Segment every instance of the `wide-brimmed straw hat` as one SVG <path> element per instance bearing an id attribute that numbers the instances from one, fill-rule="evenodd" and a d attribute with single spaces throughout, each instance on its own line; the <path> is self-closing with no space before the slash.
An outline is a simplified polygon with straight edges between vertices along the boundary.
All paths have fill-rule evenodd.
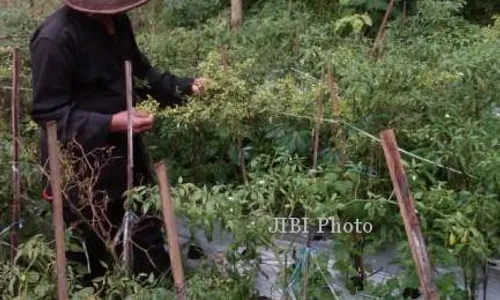
<path id="1" fill-rule="evenodd" d="M 134 8 L 144 4 L 150 0 L 63 0 L 67 5 L 76 10 L 88 13 L 99 14 L 115 14 L 123 12 Z"/>

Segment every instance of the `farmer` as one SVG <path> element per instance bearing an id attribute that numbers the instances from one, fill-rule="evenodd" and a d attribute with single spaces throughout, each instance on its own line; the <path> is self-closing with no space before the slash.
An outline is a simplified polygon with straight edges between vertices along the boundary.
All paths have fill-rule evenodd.
<path id="1" fill-rule="evenodd" d="M 41 160 L 47 171 L 48 153 L 45 130 L 46 122 L 56 120 L 59 140 L 65 146 L 71 141 L 77 144 L 75 155 L 81 157 L 98 149 L 112 149 L 107 162 L 99 165 L 99 172 L 90 172 L 90 168 L 77 167 L 77 162 L 71 164 L 75 169 L 73 173 L 76 184 L 65 184 L 64 219 L 66 224 L 84 244 L 86 252 L 68 252 L 67 256 L 70 261 L 81 263 L 89 269 L 85 282 L 105 274 L 106 270 L 101 261 L 109 265 L 111 261 L 107 246 L 121 227 L 124 214 L 123 194 L 126 190 L 127 116 L 126 108 L 124 60 L 132 61 L 133 77 L 140 79 L 141 85 L 134 90 L 138 96 L 150 95 L 164 106 L 173 106 L 183 104 L 187 95 L 201 93 L 203 79 L 181 78 L 154 68 L 138 48 L 129 19 L 125 12 L 148 2 L 148 0 L 64 0 L 65 4 L 46 19 L 31 37 L 30 46 L 33 89 L 32 118 L 41 128 Z M 144 273 L 167 274 L 170 267 L 169 256 L 165 249 L 161 231 L 161 221 L 156 217 L 150 217 L 137 223 L 133 238 L 133 273 Z M 132 119 L 134 135 L 134 185 L 152 183 L 152 178 L 148 159 L 139 134 L 151 129 L 154 123 L 153 116 L 148 114 L 134 113 Z M 78 183 L 86 182 L 86 176 L 97 176 L 95 183 L 95 194 L 89 200 L 78 187 Z M 46 178 L 43 197 L 50 201 L 52 197 L 50 187 Z M 96 167 L 96 158 L 89 154 L 88 162 Z"/>

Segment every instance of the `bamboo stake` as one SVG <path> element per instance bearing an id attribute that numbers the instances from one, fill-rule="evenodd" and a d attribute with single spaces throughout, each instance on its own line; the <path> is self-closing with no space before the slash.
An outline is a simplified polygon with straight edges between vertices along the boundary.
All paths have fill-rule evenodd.
<path id="1" fill-rule="evenodd" d="M 353 233 L 353 237 L 356 244 L 357 250 L 360 252 L 355 253 L 354 258 L 354 267 L 357 273 L 356 281 L 354 282 L 355 286 L 355 288 L 362 290 L 364 289 L 365 276 L 365 272 L 363 258 L 363 238 L 364 240 L 363 234 L 355 231 Z"/>
<path id="2" fill-rule="evenodd" d="M 380 48 L 380 44 L 384 34 L 390 13 L 391 12 L 394 5 L 395 0 L 390 0 L 390 1 L 386 9 L 382 22 L 380 26 L 375 40 L 372 48 L 371 53 L 373 58 L 378 58 Z"/>
<path id="3" fill-rule="evenodd" d="M 243 147 L 243 141 L 241 134 L 238 133 L 237 137 L 238 155 L 240 163 L 240 168 L 242 173 L 242 177 L 245 185 L 248 185 L 249 181 L 248 180 L 248 175 L 246 167 L 245 157 Z"/>
<path id="4" fill-rule="evenodd" d="M 130 61 L 125 61 L 125 71 L 126 93 L 127 119 L 127 191 L 130 192 L 133 186 L 133 170 L 134 166 L 133 157 L 133 139 L 132 116 L 133 105 L 132 100 L 132 66 Z M 130 200 L 128 196 L 126 200 L 127 204 L 125 208 L 126 210 L 124 217 L 124 241 L 123 260 L 125 268 L 130 272 L 132 258 L 131 237 L 131 224 L 130 209 L 128 204 Z"/>
<path id="5" fill-rule="evenodd" d="M 231 19 L 230 23 L 231 27 L 235 30 L 237 30 L 241 27 L 242 21 L 242 0 L 231 0 Z"/>
<path id="6" fill-rule="evenodd" d="M 340 101 L 338 93 L 338 90 L 333 73 L 329 68 L 327 76 L 328 88 L 330 96 L 332 120 L 336 121 L 332 123 L 332 134 L 338 146 L 339 164 L 341 168 L 344 168 L 347 160 L 346 139 L 340 123 Z M 365 277 L 365 272 L 363 262 L 363 248 L 361 247 L 360 251 L 354 255 L 354 267 L 357 273 L 357 279 L 363 284 Z M 353 237 L 356 244 L 357 245 L 361 244 L 363 240 L 363 233 L 354 232 Z"/>
<path id="7" fill-rule="evenodd" d="M 424 299 L 429 300 L 439 299 L 439 294 L 436 288 L 424 239 L 420 227 L 419 221 L 415 213 L 415 209 L 412 197 L 409 188 L 406 175 L 403 168 L 395 136 L 392 129 L 381 131 L 380 136 L 387 164 L 398 201 L 398 203 L 414 261 L 416 265 L 417 271 L 420 281 L 421 288 L 423 291 Z"/>
<path id="8" fill-rule="evenodd" d="M 332 123 L 332 134 L 334 138 L 338 144 L 339 164 L 343 168 L 347 160 L 346 147 L 344 134 L 341 126 L 340 125 L 340 101 L 337 87 L 333 73 L 331 70 L 328 70 L 328 74 L 327 78 L 330 97 L 331 107 L 331 111 L 332 117 L 335 122 Z"/>
<path id="9" fill-rule="evenodd" d="M 53 222 L 56 245 L 56 256 L 57 278 L 58 300 L 64 300 L 68 299 L 67 293 L 66 270 L 65 243 L 64 232 L 63 207 L 63 203 L 61 187 L 61 175 L 59 159 L 60 158 L 57 142 L 57 125 L 55 121 L 47 122 L 48 147 L 49 153 L 50 177 L 50 183 L 54 198 L 53 203 Z"/>
<path id="10" fill-rule="evenodd" d="M 319 141 L 319 136 L 320 128 L 322 123 L 323 111 L 323 94 L 324 96 L 323 89 L 323 75 L 318 88 L 318 89 L 318 91 L 316 101 L 316 125 L 314 131 L 314 137 L 313 160 L 313 169 L 316 170 L 317 168 L 318 163 Z"/>
<path id="11" fill-rule="evenodd" d="M 340 125 L 340 102 L 337 85 L 334 76 L 333 71 L 329 68 L 327 76 L 328 87 L 330 96 L 332 119 L 336 122 L 332 123 L 332 134 L 337 144 L 337 150 L 339 158 L 339 165 L 343 169 L 347 161 L 347 149 L 346 140 L 343 129 Z M 362 255 L 363 251 L 362 246 L 358 253 L 354 254 L 354 267 L 357 273 L 357 279 L 363 284 L 365 276 L 365 272 L 363 262 L 363 257 Z M 357 246 L 362 243 L 363 237 L 362 233 L 353 232 L 353 237 Z"/>
<path id="12" fill-rule="evenodd" d="M 161 206 L 164 222 L 167 232 L 167 236 L 174 280 L 176 288 L 176 300 L 184 300 L 185 296 L 184 275 L 179 246 L 177 238 L 177 233 L 175 221 L 174 210 L 170 193 L 169 188 L 167 171 L 164 162 L 160 162 L 155 165 L 155 169 L 158 181 L 161 201 Z"/>
<path id="13" fill-rule="evenodd" d="M 324 92 L 323 87 L 324 79 L 324 75 L 322 75 L 319 84 L 316 99 L 316 123 L 315 127 L 313 131 L 314 135 L 313 148 L 313 170 L 317 170 L 318 162 L 319 142 L 319 138 L 320 128 L 322 123 L 323 113 L 323 108 Z M 311 257 L 308 251 L 304 259 L 303 268 L 303 272 L 301 298 L 303 300 L 308 300 L 308 285 L 310 274 L 309 270 L 310 266 L 310 259 Z M 312 234 L 309 230 L 307 238 L 306 247 L 309 250 L 311 246 L 312 238 Z"/>
<path id="14" fill-rule="evenodd" d="M 283 291 L 284 295 L 283 296 L 283 300 L 289 300 L 289 294 L 287 286 L 289 281 L 288 280 L 288 274 L 287 270 L 288 264 L 288 255 L 285 251 L 284 256 L 284 270 L 286 270 L 282 273 L 284 273 L 284 287 Z"/>
<path id="15" fill-rule="evenodd" d="M 483 277 L 484 275 L 483 284 L 483 300 L 487 300 L 488 299 L 487 294 L 488 296 L 488 287 L 489 275 L 488 266 L 488 262 L 485 262 L 483 265 Z"/>
<path id="16" fill-rule="evenodd" d="M 20 201 L 21 194 L 19 164 L 19 90 L 20 60 L 19 49 L 15 48 L 13 51 L 12 72 L 11 106 L 11 146 L 12 168 L 12 191 L 11 214 L 10 241 L 11 259 L 13 262 L 17 253 L 18 239 L 18 225 L 20 217 Z"/>
<path id="17" fill-rule="evenodd" d="M 334 134 L 334 135 L 338 135 L 339 129 L 341 128 L 339 123 L 340 117 L 340 105 L 338 97 L 338 93 L 333 73 L 331 70 L 328 70 L 328 87 L 330 95 L 331 107 L 332 118 L 337 122 L 333 123 L 332 124 L 332 130 Z"/>
<path id="18" fill-rule="evenodd" d="M 310 275 L 310 270 L 311 254 L 310 252 L 312 240 L 312 235 L 311 231 L 308 231 L 308 235 L 306 243 L 306 249 L 308 250 L 305 254 L 305 257 L 303 261 L 302 270 L 302 274 L 303 276 L 302 281 L 301 300 L 307 300 L 308 298 L 308 286 Z"/>

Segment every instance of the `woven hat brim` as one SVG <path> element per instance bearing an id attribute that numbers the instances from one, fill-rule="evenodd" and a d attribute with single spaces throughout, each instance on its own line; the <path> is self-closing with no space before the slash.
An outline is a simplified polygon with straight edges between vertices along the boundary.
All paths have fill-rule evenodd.
<path id="1" fill-rule="evenodd" d="M 150 1 L 148 0 L 127 0 L 117 1 L 93 0 L 64 0 L 65 4 L 74 9 L 78 11 L 89 13 L 98 14 L 115 14 L 127 11 L 142 5 Z"/>

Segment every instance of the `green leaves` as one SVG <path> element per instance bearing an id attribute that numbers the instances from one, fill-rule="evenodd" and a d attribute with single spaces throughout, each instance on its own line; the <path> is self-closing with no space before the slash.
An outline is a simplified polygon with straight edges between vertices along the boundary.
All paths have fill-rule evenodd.
<path id="1" fill-rule="evenodd" d="M 364 27 L 365 26 L 372 26 L 372 21 L 370 17 L 366 14 L 353 14 L 355 15 L 345 17 L 335 21 L 333 25 L 333 30 L 334 32 L 338 32 L 344 29 L 345 29 L 345 27 L 349 25 L 352 29 L 354 33 L 358 33 L 359 34 Z"/>
<path id="2" fill-rule="evenodd" d="M 383 299 L 400 299 L 395 291 L 417 286 L 413 263 L 380 145 L 354 130 L 353 126 L 376 136 L 382 128 L 396 128 L 399 146 L 427 159 L 458 170 L 464 174 L 403 156 L 420 223 L 435 265 L 460 265 L 464 273 L 473 278 L 475 265 L 482 264 L 487 256 L 499 253 L 500 226 L 499 221 L 500 165 L 498 107 L 500 65 L 498 59 L 500 20 L 485 29 L 471 24 L 461 18 L 464 1 L 418 1 L 417 11 L 408 9 L 404 21 L 400 19 L 402 1 L 396 1 L 385 36 L 382 56 L 375 62 L 367 54 L 387 4 L 384 0 L 297 1 L 276 0 L 248 2 L 242 29 L 237 33 L 228 30 L 225 15 L 218 16 L 226 1 L 168 1 L 162 14 L 163 25 L 154 17 L 141 18 L 144 25 L 138 38 L 142 49 L 154 64 L 180 75 L 203 76 L 208 79 L 205 95 L 190 97 L 188 105 L 166 110 L 149 98 L 137 108 L 156 114 L 156 128 L 145 137 L 154 160 L 165 159 L 170 162 L 176 212 L 188 219 L 190 228 L 203 228 L 210 232 L 218 220 L 235 235 L 235 242 L 227 254 L 235 263 L 242 261 L 251 266 L 257 247 L 269 244 L 273 238 L 268 229 L 274 217 L 334 217 L 346 222 L 357 218 L 374 223 L 374 231 L 363 238 L 365 252 L 355 249 L 352 235 L 336 235 L 334 251 L 338 269 L 344 274 L 354 274 L 352 256 L 396 243 L 401 251 L 397 257 L 406 272 L 383 286 L 365 286 Z M 55 294 L 51 276 L 53 250 L 39 235 L 21 246 L 18 261 L 27 263 L 27 267 L 1 266 L 0 290 L 33 298 L 44 298 Z M 330 123 L 324 122 L 320 125 L 319 167 L 311 172 L 312 133 L 316 111 L 315 101 L 319 78 L 328 69 L 332 69 L 340 101 L 340 117 L 348 137 L 340 142 Z M 246 299 L 251 292 L 250 281 L 238 276 L 226 278 L 204 269 L 189 279 L 189 295 L 196 299 L 204 297 Z M 172 289 L 148 275 L 141 277 L 147 284 L 143 289 L 135 280 L 111 274 L 102 280 L 112 294 L 135 299 L 164 299 L 173 297 Z M 36 136 L 36 129 L 29 123 L 23 125 L 23 173 L 30 191 L 24 196 L 39 201 L 38 174 L 28 164 L 38 151 L 29 141 Z M 159 213 L 158 189 L 154 186 L 142 186 L 130 191 L 130 202 L 141 213 Z M 10 178 L 8 127 L 3 122 L 0 126 L 0 187 L 0 193 L 8 195 Z M 463 294 L 449 275 L 437 279 L 440 292 L 447 297 L 459 299 Z M 7 10 L 4 31 L 10 34 L 12 26 L 27 28 L 34 24 L 24 21 L 26 13 Z M 348 159 L 344 169 L 339 169 L 336 148 L 345 142 Z M 10 57 L 2 54 L 4 85 L 8 85 Z M 240 184 L 242 162 L 240 152 L 245 160 L 249 185 Z M 331 103 L 324 101 L 322 118 L 332 119 Z M 96 291 L 75 288 L 75 298 L 88 296 Z M 26 208 L 43 212 L 41 203 L 30 203 Z M 245 256 L 237 251 L 239 245 L 249 249 Z M 68 242 L 68 249 L 81 250 L 75 244 Z M 77 275 L 84 272 L 76 267 L 72 271 Z"/>

